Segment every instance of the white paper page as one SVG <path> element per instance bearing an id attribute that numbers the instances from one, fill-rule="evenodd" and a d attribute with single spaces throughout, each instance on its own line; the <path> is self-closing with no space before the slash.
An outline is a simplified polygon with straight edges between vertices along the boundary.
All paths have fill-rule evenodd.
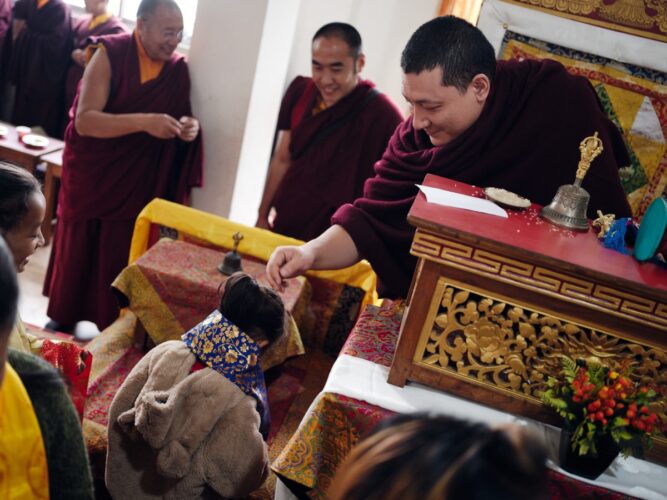
<path id="1" fill-rule="evenodd" d="M 421 185 L 416 186 L 425 194 L 427 202 L 446 206 L 479 212 L 506 218 L 508 217 L 507 212 L 496 204 L 489 200 L 456 193 L 437 188 L 429 187 Z"/>

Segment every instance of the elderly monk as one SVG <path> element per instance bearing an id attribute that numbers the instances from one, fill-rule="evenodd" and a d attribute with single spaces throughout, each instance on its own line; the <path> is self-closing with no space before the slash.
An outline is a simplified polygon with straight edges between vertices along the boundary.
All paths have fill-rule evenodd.
<path id="1" fill-rule="evenodd" d="M 266 266 L 272 286 L 281 287 L 283 279 L 311 269 L 333 269 L 348 266 L 362 258 L 368 259 L 379 277 L 378 293 L 386 297 L 405 297 L 417 260 L 408 253 L 414 230 L 407 222 L 406 216 L 417 194 L 416 183 L 421 183 L 428 172 L 471 184 L 496 186 L 516 192 L 540 204 L 548 204 L 559 186 L 573 182 L 579 158 L 578 146 L 581 140 L 597 131 L 604 144 L 604 151 L 595 161 L 582 185 L 590 194 L 589 217 L 598 209 L 621 217 L 630 216 L 631 212 L 619 180 L 618 168 L 628 164 L 629 160 L 621 134 L 605 114 L 592 87 L 586 79 L 569 75 L 563 66 L 553 61 L 496 62 L 492 46 L 477 28 L 456 17 L 442 17 L 424 24 L 412 36 L 402 54 L 403 94 L 412 107 L 412 115 L 396 130 L 382 159 L 376 166 L 376 176 L 367 182 L 362 197 L 338 209 L 332 220 L 333 226 L 319 237 L 300 247 L 278 247 Z"/>
<path id="2" fill-rule="evenodd" d="M 9 66 L 10 81 L 16 88 L 12 117 L 12 122 L 18 125 L 41 126 L 50 136 L 61 136 L 64 115 L 63 96 L 64 80 L 71 50 L 70 23 L 70 13 L 68 5 L 62 0 L 18 0 L 14 6 L 13 44 Z"/>
<path id="3" fill-rule="evenodd" d="M 291 83 L 283 99 L 278 121 L 279 134 L 275 153 L 271 163 L 257 221 L 257 227 L 269 228 L 278 233 L 305 240 L 315 237 L 330 226 L 330 218 L 338 207 L 362 195 L 364 181 L 373 175 L 373 165 L 381 156 L 393 131 L 402 120 L 401 114 L 389 98 L 377 91 L 373 83 L 360 77 L 365 60 L 358 31 L 348 23 L 331 23 L 320 28 L 312 39 L 312 78 L 298 77 Z M 272 206 L 277 211 L 272 225 L 267 221 Z"/>
<path id="4" fill-rule="evenodd" d="M 67 72 L 65 84 L 65 112 L 69 111 L 73 101 L 86 64 L 86 48 L 91 42 L 90 37 L 96 37 L 128 32 L 129 30 L 118 17 L 108 12 L 108 0 L 85 0 L 85 9 L 87 14 L 73 22 L 72 31 L 74 49 L 71 53 L 71 61 Z"/>
<path id="5" fill-rule="evenodd" d="M 118 311 L 109 285 L 126 264 L 135 220 L 141 209 L 155 196 L 186 203 L 191 187 L 201 185 L 202 151 L 198 121 L 191 117 L 190 82 L 186 60 L 174 52 L 182 37 L 183 25 L 181 12 L 174 0 L 142 0 L 138 10 L 137 28 L 135 32 L 101 37 L 95 40 L 97 49 L 87 66 L 71 111 L 72 118 L 66 130 L 62 180 L 58 210 L 58 223 L 44 289 L 50 300 L 47 313 L 56 323 L 49 326 L 64 329 L 81 320 L 93 320 L 101 330 L 116 318 Z"/>

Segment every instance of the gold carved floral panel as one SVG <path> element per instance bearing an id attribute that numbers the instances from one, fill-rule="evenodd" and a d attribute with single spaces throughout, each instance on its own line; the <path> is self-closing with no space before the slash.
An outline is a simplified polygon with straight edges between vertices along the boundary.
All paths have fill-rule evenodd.
<path id="1" fill-rule="evenodd" d="M 442 277 L 438 281 L 427 318 L 414 357 L 414 363 L 515 397 L 539 403 L 539 394 L 545 389 L 547 376 L 557 377 L 561 366 L 560 356 L 565 355 L 575 359 L 595 357 L 610 368 L 618 369 L 627 364 L 633 368 L 632 377 L 643 383 L 667 390 L 667 355 L 664 350 L 625 340 L 605 332 L 555 317 L 538 310 L 521 306 L 499 297 L 493 297 Z M 655 409 L 665 418 L 665 399 L 662 398 Z"/>

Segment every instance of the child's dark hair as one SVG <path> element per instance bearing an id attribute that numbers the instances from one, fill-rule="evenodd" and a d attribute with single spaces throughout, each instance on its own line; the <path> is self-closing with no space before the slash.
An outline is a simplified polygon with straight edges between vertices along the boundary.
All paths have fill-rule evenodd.
<path id="1" fill-rule="evenodd" d="M 11 230 L 20 224 L 28 209 L 30 197 L 36 192 L 40 192 L 40 185 L 36 178 L 30 173 L 24 169 L 13 164 L 2 161 L 0 161 L 0 233 L 3 234 Z"/>
<path id="2" fill-rule="evenodd" d="M 285 322 L 285 309 L 281 298 L 274 290 L 258 283 L 254 278 L 243 272 L 238 272 L 231 275 L 224 284 L 220 303 L 218 309 L 226 318 L 248 334 L 254 339 L 259 334 L 264 335 L 270 344 L 274 342 L 283 334 Z"/>

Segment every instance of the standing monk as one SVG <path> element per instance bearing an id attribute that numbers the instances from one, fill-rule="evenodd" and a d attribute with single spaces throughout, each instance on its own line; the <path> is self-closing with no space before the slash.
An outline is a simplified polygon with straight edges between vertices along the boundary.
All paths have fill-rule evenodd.
<path id="1" fill-rule="evenodd" d="M 376 90 L 373 82 L 359 78 L 365 62 L 360 33 L 351 25 L 343 23 L 330 23 L 319 29 L 313 37 L 312 48 L 312 78 L 298 77 L 290 84 L 283 99 L 278 121 L 279 135 L 275 153 L 271 162 L 257 221 L 257 227 L 269 228 L 278 233 L 305 240 L 315 237 L 330 226 L 330 219 L 337 207 L 361 195 L 365 180 L 374 175 L 373 165 L 381 156 L 393 131 L 402 120 L 401 113 L 387 97 Z M 272 225 L 267 221 L 272 207 L 277 211 Z"/>
<path id="2" fill-rule="evenodd" d="M 12 117 L 12 122 L 18 125 L 40 126 L 51 136 L 61 136 L 63 122 L 65 115 L 63 111 L 64 80 L 71 51 L 70 14 L 68 5 L 62 0 L 18 0 L 14 6 L 13 42 L 9 67 L 11 83 L 16 87 Z"/>
<path id="3" fill-rule="evenodd" d="M 85 0 L 85 7 L 87 14 L 73 22 L 72 31 L 74 49 L 71 53 L 71 61 L 67 72 L 65 86 L 65 113 L 69 111 L 74 100 L 79 82 L 82 77 L 86 62 L 86 48 L 90 43 L 89 37 L 96 37 L 121 33 L 130 32 L 121 19 L 107 11 L 108 0 Z"/>
<path id="4" fill-rule="evenodd" d="M 58 210 L 58 221 L 44 291 L 50 298 L 47 314 L 57 323 L 49 325 L 65 331 L 80 320 L 94 321 L 101 330 L 116 318 L 118 311 L 110 287 L 113 280 L 126 264 L 135 220 L 141 209 L 156 196 L 179 202 L 186 202 L 191 187 L 201 185 L 202 151 L 198 121 L 191 117 L 190 82 L 186 60 L 174 52 L 182 37 L 183 23 L 180 10 L 174 0 L 143 0 L 138 9 L 137 28 L 135 32 L 102 37 L 96 40 L 97 49 L 88 64 L 72 108 L 72 118 L 66 130 L 62 180 Z"/>

